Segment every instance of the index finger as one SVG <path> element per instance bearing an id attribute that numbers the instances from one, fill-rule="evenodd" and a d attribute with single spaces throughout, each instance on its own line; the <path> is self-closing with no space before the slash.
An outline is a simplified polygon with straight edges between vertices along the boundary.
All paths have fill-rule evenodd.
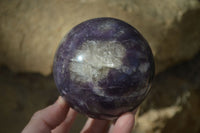
<path id="1" fill-rule="evenodd" d="M 26 126 L 22 132 L 23 133 L 50 133 L 52 129 L 53 129 L 62 122 L 65 118 L 67 114 L 69 109 L 69 105 L 66 103 L 62 97 L 59 97 L 57 101 L 52 105 L 51 105 L 46 108 L 35 113 L 32 117 L 30 121 L 27 126 Z"/>

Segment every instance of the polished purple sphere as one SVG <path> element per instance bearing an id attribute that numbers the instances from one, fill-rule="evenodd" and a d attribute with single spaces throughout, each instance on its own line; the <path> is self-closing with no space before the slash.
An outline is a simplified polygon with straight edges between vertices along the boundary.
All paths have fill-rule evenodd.
<path id="1" fill-rule="evenodd" d="M 120 20 L 112 18 L 96 18 L 84 22 L 74 27 L 62 40 L 55 56 L 53 67 L 53 73 L 56 85 L 60 93 L 70 105 L 73 108 L 78 112 L 86 114 L 90 117 L 101 119 L 114 119 L 126 112 L 132 111 L 138 107 L 150 91 L 150 85 L 154 75 L 155 67 L 152 52 L 147 42 L 139 32 L 132 26 Z"/>

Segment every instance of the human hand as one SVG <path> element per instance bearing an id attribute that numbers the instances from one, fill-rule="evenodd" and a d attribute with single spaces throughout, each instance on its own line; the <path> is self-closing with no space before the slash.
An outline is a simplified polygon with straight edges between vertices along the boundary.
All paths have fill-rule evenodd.
<path id="1" fill-rule="evenodd" d="M 69 132 L 73 122 L 76 118 L 77 112 L 72 109 L 70 109 L 69 105 L 66 103 L 62 97 L 59 97 L 57 101 L 54 104 L 47 107 L 46 108 L 36 112 L 32 117 L 30 121 L 27 125 L 23 130 L 22 133 L 67 133 Z M 82 133 L 106 133 L 104 132 L 113 133 L 131 133 L 133 127 L 135 122 L 134 113 L 128 112 L 130 113 L 126 113 L 121 116 L 116 120 L 115 124 L 110 124 L 110 122 L 106 120 L 100 120 L 89 118 L 88 119 L 86 123 L 81 132 Z"/>

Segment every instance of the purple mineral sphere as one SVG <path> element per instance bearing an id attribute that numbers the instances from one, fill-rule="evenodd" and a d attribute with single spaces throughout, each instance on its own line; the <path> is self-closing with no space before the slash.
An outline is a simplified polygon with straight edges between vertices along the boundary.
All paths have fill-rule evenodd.
<path id="1" fill-rule="evenodd" d="M 155 70 L 153 56 L 151 50 L 147 42 L 139 32 L 132 26 L 120 20 L 112 18 L 96 18 L 81 23 L 73 28 L 64 38 L 61 42 L 54 59 L 53 69 L 53 73 L 56 85 L 60 93 L 69 104 L 73 108 L 77 111 L 85 114 L 91 117 L 101 119 L 114 119 L 126 112 L 132 111 L 138 107 L 150 91 L 150 85 L 153 78 Z"/>

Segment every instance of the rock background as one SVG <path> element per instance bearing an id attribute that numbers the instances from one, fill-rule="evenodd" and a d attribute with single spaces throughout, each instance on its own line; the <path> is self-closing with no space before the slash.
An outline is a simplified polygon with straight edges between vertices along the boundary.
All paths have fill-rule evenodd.
<path id="1" fill-rule="evenodd" d="M 0 64 L 6 64 L 8 67 L 17 72 L 36 72 L 45 75 L 49 75 L 52 70 L 53 57 L 60 41 L 65 34 L 74 26 L 79 23 L 88 19 L 98 17 L 113 17 L 121 19 L 129 23 L 138 29 L 150 43 L 155 57 L 157 72 L 159 72 L 176 63 L 185 60 L 191 59 L 200 49 L 200 2 L 197 0 L 165 0 L 161 1 L 157 0 L 123 0 L 125 1 L 117 0 L 63 0 L 65 1 L 58 0 L 52 1 L 28 0 L 12 0 L 14 1 L 1 0 L 0 3 L 1 6 L 0 11 Z"/>
<path id="2" fill-rule="evenodd" d="M 194 0 L 135 0 L 58 0 L 52 1 L 28 0 L 14 0 L 10 1 L 0 0 L 0 88 L 0 102 L 1 106 L 0 115 L 0 132 L 5 133 L 16 132 L 20 132 L 35 111 L 44 107 L 52 103 L 58 95 L 52 76 L 52 66 L 54 54 L 62 37 L 75 25 L 85 20 L 96 17 L 114 17 L 126 21 L 138 29 L 150 43 L 155 58 L 157 74 L 150 94 L 141 107 L 134 133 L 200 133 L 200 127 L 200 53 L 200 0 Z M 78 133 L 87 117 L 79 115 L 75 125 L 72 129 L 73 133 Z"/>

